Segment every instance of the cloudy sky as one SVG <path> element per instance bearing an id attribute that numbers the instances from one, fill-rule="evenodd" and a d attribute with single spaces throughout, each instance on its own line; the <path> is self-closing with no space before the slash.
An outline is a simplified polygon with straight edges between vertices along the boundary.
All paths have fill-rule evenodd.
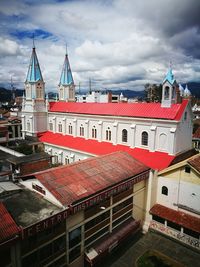
<path id="1" fill-rule="evenodd" d="M 200 0 L 194 0 L 70 0 L 66 1 L 46 0 L 0 0 L 0 85 L 9 86 L 11 76 L 16 87 L 22 88 L 25 80 L 32 48 L 32 36 L 34 32 L 36 49 L 47 90 L 56 90 L 59 80 L 67 43 L 70 63 L 76 85 L 80 84 L 80 88 L 88 88 L 88 81 L 91 77 L 93 89 L 112 88 L 127 88 L 133 90 L 143 90 L 145 83 L 161 83 L 171 60 L 176 80 L 182 83 L 193 81 L 200 81 Z"/>

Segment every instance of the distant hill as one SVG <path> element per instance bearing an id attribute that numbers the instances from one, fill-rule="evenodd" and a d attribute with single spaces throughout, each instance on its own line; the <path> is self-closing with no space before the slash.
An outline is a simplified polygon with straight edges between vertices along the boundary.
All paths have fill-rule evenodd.
<path id="1" fill-rule="evenodd" d="M 0 102 L 7 102 L 11 101 L 11 98 L 12 94 L 11 90 L 1 87 L 0 88 Z M 18 96 L 22 96 L 23 94 L 23 90 L 17 89 L 15 90 L 15 94 L 16 98 Z"/>
<path id="2" fill-rule="evenodd" d="M 122 92 L 125 97 L 129 98 L 133 98 L 137 97 L 140 98 L 144 98 L 144 91 L 137 91 L 126 89 L 120 89 L 116 90 L 110 90 L 108 91 L 112 91 L 113 94 L 117 94 L 120 95 L 121 93 Z M 188 84 L 187 82 L 188 87 L 191 92 L 193 96 L 200 99 L 200 82 L 189 82 Z M 11 99 L 11 91 L 12 90 L 1 87 L 0 88 L 0 101 L 3 102 L 9 102 Z M 22 96 L 24 90 L 18 89 L 16 89 L 16 91 L 15 95 L 18 96 Z M 53 92 L 49 92 L 48 94 L 49 98 L 55 98 L 57 94 L 58 93 Z M 184 89 L 186 84 L 183 84 Z M 85 95 L 85 92 L 84 93 Z"/>

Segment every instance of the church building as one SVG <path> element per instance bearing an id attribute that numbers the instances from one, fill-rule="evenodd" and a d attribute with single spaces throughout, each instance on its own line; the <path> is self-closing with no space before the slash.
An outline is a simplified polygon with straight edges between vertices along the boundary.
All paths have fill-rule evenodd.
<path id="1" fill-rule="evenodd" d="M 162 99 L 161 103 L 81 103 L 75 102 L 75 86 L 67 52 L 66 53 L 58 87 L 58 93 L 59 99 L 54 102 L 50 102 L 47 96 L 45 99 L 45 83 L 43 79 L 35 47 L 33 47 L 30 63 L 25 83 L 25 95 L 23 99 L 22 112 L 22 132 L 23 138 L 30 136 L 38 137 L 40 141 L 44 143 L 45 151 L 53 157 L 53 163 L 67 164 L 87 158 L 106 154 L 118 151 L 125 151 L 151 168 L 158 170 L 168 167 L 176 155 L 177 155 L 192 148 L 192 113 L 189 101 L 181 98 L 179 88 L 170 67 L 163 82 L 162 95 Z"/>

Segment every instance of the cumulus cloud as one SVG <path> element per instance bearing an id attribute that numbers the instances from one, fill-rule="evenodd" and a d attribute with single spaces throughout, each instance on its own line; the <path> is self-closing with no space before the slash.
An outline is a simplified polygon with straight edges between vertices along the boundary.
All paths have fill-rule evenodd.
<path id="1" fill-rule="evenodd" d="M 88 81 L 90 77 L 95 88 L 125 88 L 141 90 L 146 82 L 162 82 L 170 61 L 172 61 L 174 72 L 179 82 L 199 81 L 200 54 L 199 50 L 200 40 L 200 0 L 151 0 L 147 1 L 141 0 L 118 0 L 108 1 L 102 0 L 92 1 L 88 0 L 60 1 L 53 0 L 35 1 L 23 0 L 19 1 L 9 0 L 2 0 L 0 4 L 0 29 L 1 33 L 0 46 L 0 62 L 2 66 L 0 73 L 0 82 L 8 80 L 8 75 L 12 74 L 20 87 L 22 87 L 26 74 L 31 53 L 32 42 L 30 37 L 35 31 L 35 40 L 38 56 L 45 81 L 47 90 L 55 90 L 58 84 L 65 53 L 65 46 L 67 42 L 70 62 L 76 84 L 81 83 L 83 87 L 88 87 Z"/>

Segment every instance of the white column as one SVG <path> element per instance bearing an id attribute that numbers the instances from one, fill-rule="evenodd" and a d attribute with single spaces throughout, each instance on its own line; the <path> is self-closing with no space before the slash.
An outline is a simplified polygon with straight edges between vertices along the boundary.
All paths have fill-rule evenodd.
<path id="1" fill-rule="evenodd" d="M 150 127 L 150 131 L 149 146 L 149 150 L 153 152 L 155 151 L 155 145 L 156 131 L 156 126 L 152 126 Z"/>
<path id="2" fill-rule="evenodd" d="M 86 120 L 85 123 L 85 139 L 87 140 L 89 137 L 89 120 Z"/>
<path id="3" fill-rule="evenodd" d="M 134 124 L 133 123 L 130 127 L 130 147 L 133 148 L 135 147 L 135 135 L 136 125 Z"/>
<path id="4" fill-rule="evenodd" d="M 99 121 L 98 124 L 97 133 L 98 141 L 101 142 L 102 140 L 102 132 L 103 130 L 102 125 L 102 121 Z"/>
<path id="5" fill-rule="evenodd" d="M 170 136 L 169 138 L 170 142 L 168 144 L 168 152 L 170 155 L 174 155 L 175 147 L 175 140 L 176 128 L 171 128 L 170 131 Z"/>
<path id="6" fill-rule="evenodd" d="M 114 122 L 113 125 L 112 129 L 113 127 L 112 140 L 113 145 L 117 145 L 117 137 L 118 127 L 118 123 L 116 122 Z"/>
<path id="7" fill-rule="evenodd" d="M 52 118 L 53 122 L 53 133 L 56 133 L 56 118 L 54 117 Z"/>
<path id="8" fill-rule="evenodd" d="M 62 120 L 63 122 L 63 126 L 62 124 L 63 130 L 63 135 L 66 135 L 66 118 L 63 118 Z"/>
<path id="9" fill-rule="evenodd" d="M 77 120 L 75 117 L 73 120 L 73 136 L 76 137 L 77 135 Z"/>
<path id="10" fill-rule="evenodd" d="M 151 216 L 149 212 L 151 208 L 152 204 L 151 205 L 152 201 L 152 191 L 153 187 L 152 189 L 154 175 L 154 171 L 152 170 L 150 170 L 149 177 L 147 181 L 146 198 L 146 204 L 145 215 L 145 219 L 143 227 L 143 231 L 145 234 L 148 230 L 151 218 Z"/>

